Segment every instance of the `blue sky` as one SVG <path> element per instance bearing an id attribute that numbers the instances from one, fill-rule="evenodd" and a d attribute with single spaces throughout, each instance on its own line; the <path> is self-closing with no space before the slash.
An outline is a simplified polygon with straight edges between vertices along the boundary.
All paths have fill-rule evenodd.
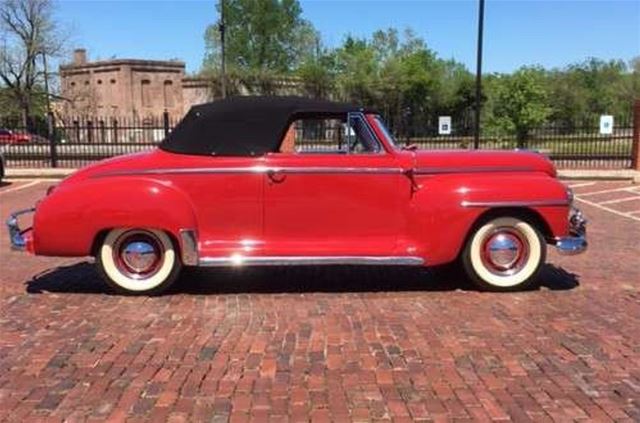
<path id="1" fill-rule="evenodd" d="M 523 65 L 540 64 L 546 67 L 560 67 L 591 57 L 628 60 L 640 54 L 640 0 L 571 1 L 567 0 L 486 0 L 484 71 L 489 72 L 508 72 Z M 167 59 L 176 58 L 186 61 L 188 72 L 196 72 L 201 65 L 204 49 L 203 33 L 207 25 L 216 20 L 215 1 L 167 1 L 149 0 L 127 1 L 83 1 L 61 0 L 57 6 L 57 16 L 69 34 L 69 47 L 81 46 L 88 49 L 90 59 L 125 58 Z M 477 25 L 477 1 L 457 0 L 442 1 L 302 0 L 303 15 L 319 30 L 326 45 L 338 46 L 348 33 L 365 37 L 378 29 L 392 26 L 401 29 L 411 26 L 441 58 L 453 58 L 466 64 L 469 69 L 475 69 L 475 49 Z"/>

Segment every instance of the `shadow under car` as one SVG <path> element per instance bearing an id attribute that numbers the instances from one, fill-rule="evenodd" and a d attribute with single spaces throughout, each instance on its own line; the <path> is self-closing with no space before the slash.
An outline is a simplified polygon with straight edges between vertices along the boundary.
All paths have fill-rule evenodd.
<path id="1" fill-rule="evenodd" d="M 302 293 L 313 292 L 336 293 L 355 292 L 450 291 L 459 289 L 472 291 L 477 290 L 466 279 L 461 269 L 453 265 L 430 268 L 375 266 L 322 266 L 219 268 L 187 268 L 167 294 L 180 294 L 203 295 L 241 293 Z M 85 261 L 76 264 L 54 268 L 37 275 L 26 283 L 26 292 L 31 293 L 55 292 L 60 293 L 112 293 L 107 284 L 102 281 L 91 262 Z M 579 286 L 578 276 L 562 268 L 547 264 L 543 270 L 540 279 L 540 284 L 531 290 L 536 290 L 542 287 L 552 290 L 568 290 Z"/>

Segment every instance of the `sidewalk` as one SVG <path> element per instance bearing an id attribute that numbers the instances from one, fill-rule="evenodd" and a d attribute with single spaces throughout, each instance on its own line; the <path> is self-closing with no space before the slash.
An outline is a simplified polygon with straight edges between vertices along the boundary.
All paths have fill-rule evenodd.
<path id="1" fill-rule="evenodd" d="M 568 180 L 633 180 L 635 184 L 640 184 L 640 171 L 636 171 L 629 169 L 607 169 L 603 170 L 583 169 L 560 169 L 558 172 L 560 178 Z M 18 169 L 7 169 L 6 178 L 64 178 L 78 169 L 60 168 L 46 168 L 42 169 L 32 168 L 22 168 Z"/>

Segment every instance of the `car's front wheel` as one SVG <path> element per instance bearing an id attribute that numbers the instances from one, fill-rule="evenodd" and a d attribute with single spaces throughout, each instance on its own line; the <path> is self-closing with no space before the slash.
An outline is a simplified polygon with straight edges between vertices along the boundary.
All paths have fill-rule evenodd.
<path id="1" fill-rule="evenodd" d="M 151 229 L 112 229 L 104 238 L 96 255 L 97 266 L 106 283 L 117 292 L 123 294 L 137 294 L 154 295 L 163 292 L 176 280 L 180 272 L 181 264 L 178 251 L 168 234 L 162 231 Z"/>
<path id="2" fill-rule="evenodd" d="M 462 261 L 466 272 L 470 279 L 480 288 L 493 291 L 509 291 L 526 289 L 535 283 L 546 258 L 546 243 L 539 231 L 530 222 L 514 217 L 499 217 L 484 222 L 478 226 L 469 238 L 462 255 Z"/>

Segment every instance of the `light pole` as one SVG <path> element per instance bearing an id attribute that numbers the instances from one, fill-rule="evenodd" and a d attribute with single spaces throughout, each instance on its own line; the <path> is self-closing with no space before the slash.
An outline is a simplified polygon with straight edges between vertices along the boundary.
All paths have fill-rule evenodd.
<path id="1" fill-rule="evenodd" d="M 476 81 L 475 121 L 474 146 L 475 150 L 479 148 L 480 140 L 480 127 L 481 105 L 481 97 L 482 91 L 481 87 L 482 73 L 482 60 L 483 38 L 484 14 L 484 8 L 485 0 L 479 0 L 478 28 L 477 49 L 477 58 Z"/>
<path id="2" fill-rule="evenodd" d="M 225 54 L 225 4 L 224 0 L 220 0 L 220 20 L 219 27 L 221 47 L 221 88 L 222 98 L 226 98 L 226 77 Z"/>
<path id="3" fill-rule="evenodd" d="M 49 81 L 47 62 L 46 58 L 46 54 L 43 50 L 42 54 L 44 77 L 44 86 L 45 90 L 46 100 L 47 113 L 50 114 L 52 113 L 50 96 L 49 87 Z"/>

